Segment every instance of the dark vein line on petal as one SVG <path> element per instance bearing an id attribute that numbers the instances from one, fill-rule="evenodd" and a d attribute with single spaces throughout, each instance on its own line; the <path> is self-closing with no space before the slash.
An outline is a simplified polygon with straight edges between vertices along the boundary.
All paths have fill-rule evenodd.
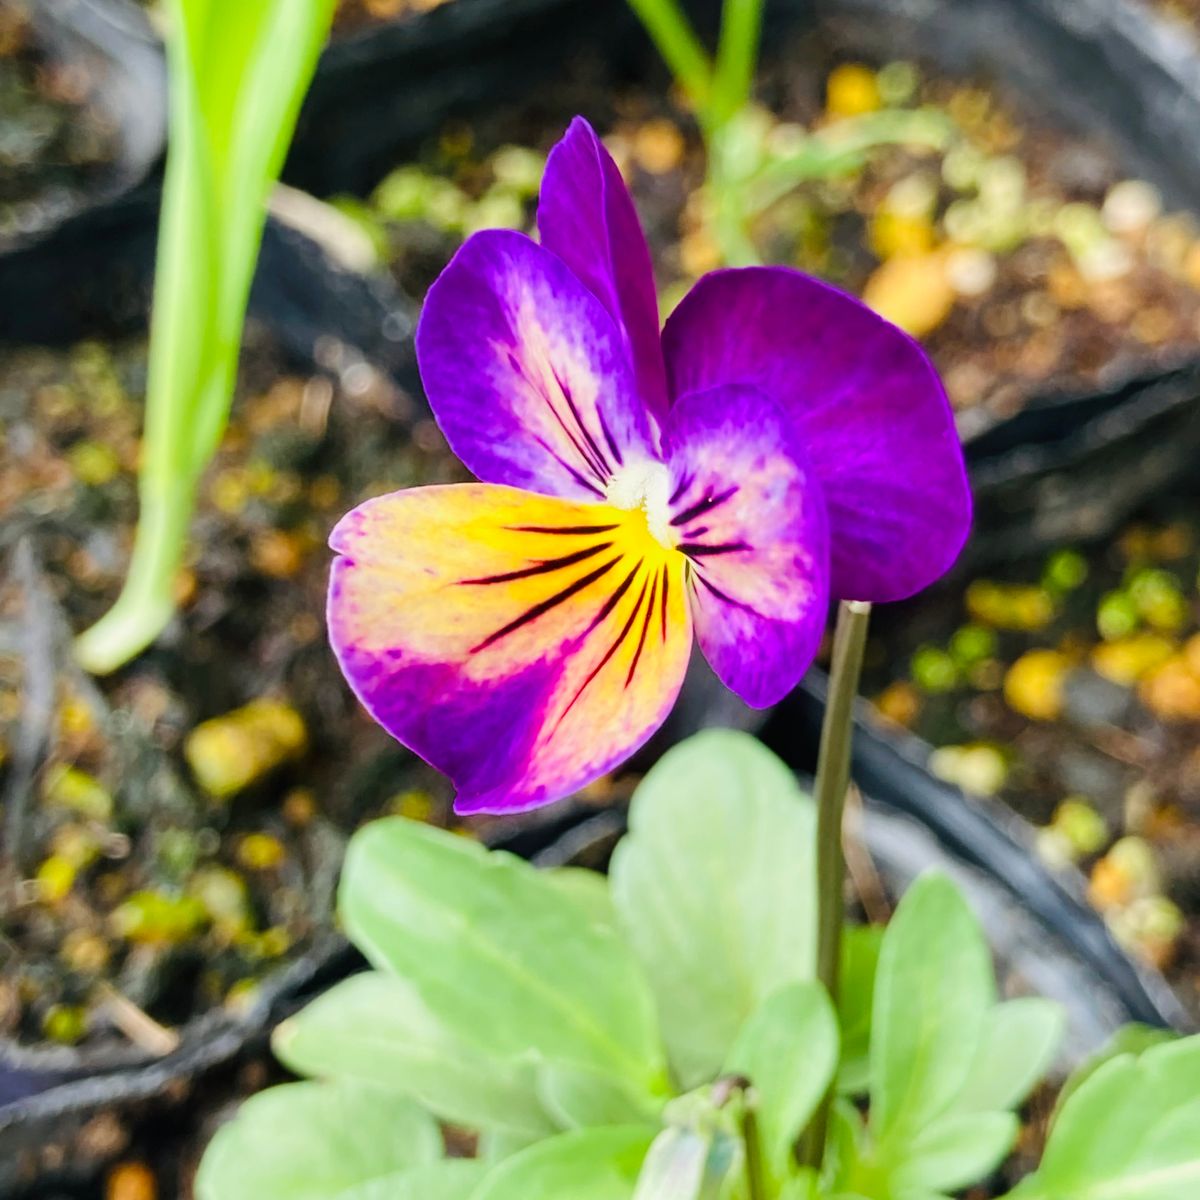
<path id="1" fill-rule="evenodd" d="M 708 512 L 722 504 L 736 494 L 739 489 L 737 485 L 733 485 L 714 497 L 711 492 L 706 494 L 705 497 L 671 519 L 672 526 L 679 526 L 688 523 L 696 517 Z"/>
<path id="2" fill-rule="evenodd" d="M 659 579 L 656 574 L 646 608 L 640 636 L 624 685 L 626 689 L 630 686 L 643 650 L 654 611 L 657 594 Z"/>
<path id="3" fill-rule="evenodd" d="M 585 637 L 596 629 L 610 614 L 630 587 L 644 564 L 644 560 L 638 560 L 625 578 L 617 587 L 602 607 L 582 635 Z"/>
<path id="4" fill-rule="evenodd" d="M 668 629 L 668 600 L 670 579 L 668 566 L 665 562 L 662 566 L 662 605 L 661 612 L 662 642 L 666 642 Z"/>
<path id="5" fill-rule="evenodd" d="M 587 427 L 579 410 L 574 401 L 571 389 L 555 374 L 555 379 L 580 431 L 595 459 L 611 477 L 612 468 L 593 436 Z"/>
<path id="6" fill-rule="evenodd" d="M 718 556 L 753 549 L 748 544 L 741 542 L 714 545 L 696 544 L 684 542 L 677 545 L 677 549 L 692 558 Z"/>
<path id="7" fill-rule="evenodd" d="M 587 559 L 612 547 L 613 542 L 601 542 L 564 556 L 539 562 L 527 567 L 496 575 L 461 580 L 461 584 L 484 585 L 509 582 L 538 575 L 551 573 Z"/>
<path id="8" fill-rule="evenodd" d="M 573 479 L 583 487 L 603 499 L 605 495 L 604 491 L 591 482 L 552 448 L 543 438 L 535 435 L 535 439 L 559 464 L 565 470 L 570 474 Z"/>
<path id="9" fill-rule="evenodd" d="M 583 525 L 558 527 L 540 526 L 528 526 L 504 527 L 509 531 L 545 534 L 580 535 L 610 532 L 619 528 L 618 524 L 606 524 L 602 525 Z"/>
<path id="10" fill-rule="evenodd" d="M 543 398 L 548 408 L 557 421 L 562 430 L 583 461 L 599 482 L 603 484 L 607 482 L 607 476 L 602 465 L 593 457 L 589 453 L 588 449 L 582 444 L 571 430 L 547 393 L 543 393 Z"/>
<path id="11" fill-rule="evenodd" d="M 558 592 L 528 609 L 522 614 L 477 645 L 470 649 L 472 654 L 490 646 L 508 634 L 518 629 L 548 612 L 600 578 L 622 559 L 619 555 L 595 569 Z"/>
<path id="12" fill-rule="evenodd" d="M 671 495 L 668 500 L 669 505 L 675 504 L 686 492 L 690 487 L 694 479 L 694 473 L 684 476 L 680 481 Z"/>
<path id="13" fill-rule="evenodd" d="M 602 408 L 597 403 L 597 413 L 602 432 L 613 458 L 618 466 L 625 464 L 619 447 L 608 425 Z"/>
<path id="14" fill-rule="evenodd" d="M 621 631 L 614 640 L 597 666 L 590 672 L 560 716 L 558 724 L 561 723 L 582 694 L 608 663 L 624 641 L 636 618 L 646 594 L 647 581 L 643 581 L 642 588 L 628 619 Z M 639 562 L 638 567 L 642 566 L 644 562 Z"/>
<path id="15" fill-rule="evenodd" d="M 732 597 L 714 585 L 699 570 L 693 573 L 693 578 L 702 585 L 718 599 L 725 603 L 738 608 L 760 619 L 768 619 L 751 606 Z"/>

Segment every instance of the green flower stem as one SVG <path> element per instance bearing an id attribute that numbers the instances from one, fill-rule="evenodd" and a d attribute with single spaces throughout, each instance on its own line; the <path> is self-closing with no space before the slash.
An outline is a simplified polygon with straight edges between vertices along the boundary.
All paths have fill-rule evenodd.
<path id="1" fill-rule="evenodd" d="M 743 1096 L 741 1127 L 745 1157 L 745 1169 L 748 1200 L 767 1200 L 767 1190 L 762 1162 L 761 1141 L 757 1117 L 756 1095 L 752 1089 L 747 1089 Z"/>
<path id="2" fill-rule="evenodd" d="M 814 791 L 817 807 L 817 874 L 818 914 L 817 976 L 836 1006 L 838 996 L 844 903 L 843 891 L 845 867 L 842 839 L 843 814 L 848 786 L 853 724 L 853 703 L 857 694 L 871 604 L 852 600 L 839 605 L 835 634 L 828 695 L 822 728 Z M 833 1095 L 832 1085 L 819 1105 L 800 1147 L 801 1163 L 819 1169 L 823 1156 Z"/>

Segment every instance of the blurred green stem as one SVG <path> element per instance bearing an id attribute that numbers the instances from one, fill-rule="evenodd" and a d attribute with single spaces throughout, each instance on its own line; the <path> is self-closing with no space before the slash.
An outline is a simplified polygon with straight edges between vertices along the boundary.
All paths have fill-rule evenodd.
<path id="1" fill-rule="evenodd" d="M 709 120 L 721 126 L 742 110 L 750 100 L 758 54 L 763 0 L 724 0 L 721 29 L 713 78 Z"/>
<path id="2" fill-rule="evenodd" d="M 157 638 L 174 612 L 175 575 L 184 556 L 197 485 L 224 432 L 230 410 L 246 306 L 265 219 L 267 197 L 279 174 L 303 98 L 332 21 L 335 0 L 175 0 L 168 4 L 169 140 L 155 273 L 142 456 L 139 478 L 140 514 L 128 576 L 115 606 L 76 642 L 76 657 L 87 670 L 107 674 L 131 659 Z"/>
<path id="3" fill-rule="evenodd" d="M 176 480 L 151 483 L 140 488 L 140 512 L 131 559 L 121 595 L 102 620 L 79 637 L 76 643 L 76 656 L 87 669 L 101 675 L 112 671 L 145 648 L 168 623 L 175 609 L 175 580 L 187 542 L 187 532 L 194 504 L 194 482 L 186 476 Z"/>
<path id="4" fill-rule="evenodd" d="M 679 83 L 685 90 L 698 114 L 706 113 L 710 102 L 712 85 L 712 64 L 690 22 L 676 0 L 629 0 L 630 5 L 646 29 L 663 59 Z"/>
<path id="5" fill-rule="evenodd" d="M 842 840 L 843 815 L 848 786 L 853 730 L 853 704 L 857 694 L 871 605 L 861 601 L 844 601 L 839 605 L 825 712 L 822 727 L 814 791 L 817 808 L 817 875 L 818 921 L 817 975 L 835 1006 L 838 1001 L 842 929 L 845 917 L 843 892 L 845 868 Z M 833 1095 L 832 1085 L 821 1102 L 802 1141 L 800 1155 L 803 1165 L 821 1168 Z"/>
<path id="6" fill-rule="evenodd" d="M 757 1099 L 752 1088 L 746 1088 L 743 1094 L 743 1104 L 741 1122 L 741 1128 L 745 1159 L 745 1169 L 748 1200 L 767 1200 L 767 1190 L 762 1162 L 761 1139 L 757 1116 Z"/>

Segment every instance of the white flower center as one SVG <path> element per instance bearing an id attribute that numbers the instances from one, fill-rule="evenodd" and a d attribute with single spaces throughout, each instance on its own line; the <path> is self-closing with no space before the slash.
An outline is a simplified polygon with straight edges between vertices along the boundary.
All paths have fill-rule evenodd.
<path id="1" fill-rule="evenodd" d="M 616 471 L 607 487 L 606 496 L 608 503 L 617 508 L 630 511 L 640 511 L 644 514 L 648 529 L 652 536 L 665 547 L 672 548 L 675 542 L 671 535 L 669 499 L 671 491 L 671 476 L 665 464 L 652 461 L 640 461 L 627 464 Z"/>

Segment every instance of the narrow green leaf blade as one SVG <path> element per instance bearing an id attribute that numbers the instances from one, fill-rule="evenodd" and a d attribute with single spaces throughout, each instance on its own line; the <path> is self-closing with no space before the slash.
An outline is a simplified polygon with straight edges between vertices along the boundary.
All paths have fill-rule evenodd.
<path id="1" fill-rule="evenodd" d="M 376 966 L 407 981 L 447 1028 L 469 1042 L 485 1029 L 489 1048 L 499 1058 L 519 1058 L 529 1053 L 545 1061 L 569 1063 L 620 1076 L 648 1094 L 663 1087 L 664 1067 L 650 989 L 631 952 L 612 930 L 592 920 L 585 909 L 529 865 L 507 854 L 489 852 L 469 840 L 396 817 L 367 826 L 351 841 L 339 895 L 341 914 L 348 934 Z"/>
<path id="2" fill-rule="evenodd" d="M 378 1186 L 397 1190 L 407 1171 L 438 1161 L 442 1151 L 441 1135 L 431 1118 L 405 1097 L 371 1085 L 342 1081 L 331 1083 L 304 1082 L 272 1088 L 245 1101 L 235 1118 L 220 1129 L 207 1149 L 197 1175 L 196 1189 L 199 1200 L 383 1200 Z"/>
<path id="3" fill-rule="evenodd" d="M 618 922 L 652 982 L 672 1066 L 684 1090 L 714 1077 L 741 1025 L 765 998 L 786 983 L 812 978 L 815 945 L 814 818 L 811 802 L 782 763 L 750 735 L 714 730 L 695 736 L 666 754 L 639 785 L 630 810 L 631 833 L 616 849 L 610 875 Z"/>
<path id="4" fill-rule="evenodd" d="M 366 972 L 339 983 L 277 1028 L 272 1047 L 282 1062 L 298 1074 L 328 1078 L 347 1078 L 384 1086 L 412 1097 L 443 1120 L 478 1130 L 498 1130 L 539 1137 L 555 1129 L 537 1098 L 535 1065 L 526 1060 L 505 1060 L 446 1026 L 439 1015 L 425 1005 L 413 987 L 403 981 L 377 972 Z"/>
<path id="5" fill-rule="evenodd" d="M 932 872 L 918 879 L 903 898 L 884 936 L 877 972 L 872 1025 L 870 1126 L 877 1141 L 908 1139 L 946 1111 L 960 1093 L 981 1041 L 986 1015 L 994 1000 L 994 981 L 989 951 L 976 919 L 955 886 L 944 876 Z"/>
<path id="6" fill-rule="evenodd" d="M 777 1179 L 785 1175 L 795 1141 L 830 1083 L 838 1058 L 838 1027 L 833 1008 L 823 988 L 816 983 L 786 985 L 766 1000 L 749 1019 L 738 1034 L 725 1066 L 725 1073 L 745 1075 L 757 1093 L 759 1126 L 764 1155 Z"/>
<path id="7" fill-rule="evenodd" d="M 654 1127 L 633 1126 L 573 1131 L 536 1144 L 497 1165 L 473 1195 L 472 1200 L 579 1200 L 631 1200 L 642 1163 L 655 1134 Z"/>

